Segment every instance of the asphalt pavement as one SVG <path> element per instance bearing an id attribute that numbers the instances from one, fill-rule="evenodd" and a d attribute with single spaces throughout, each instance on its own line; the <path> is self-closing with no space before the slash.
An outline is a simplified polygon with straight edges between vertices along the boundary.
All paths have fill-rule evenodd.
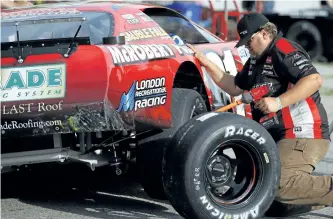
<path id="1" fill-rule="evenodd" d="M 138 182 L 136 182 L 135 172 L 122 177 L 116 177 L 110 169 L 100 169 L 93 173 L 89 171 L 86 166 L 62 166 L 57 169 L 26 171 L 1 175 L 1 219 L 104 219 L 108 218 L 116 219 L 135 218 L 178 219 L 183 218 L 178 215 L 167 201 L 159 201 L 148 198 Z M 333 121 L 333 71 L 332 73 L 333 65 L 325 65 L 317 64 L 317 68 L 323 74 L 324 80 L 324 85 L 322 89 L 322 101 L 328 112 L 330 121 Z M 330 149 L 324 161 L 319 164 L 316 170 L 318 174 L 328 173 L 333 174 L 333 142 Z M 303 216 L 291 217 L 288 219 L 297 218 L 304 218 L 333 219 L 333 208 L 326 208 L 318 211 L 311 212 Z"/>

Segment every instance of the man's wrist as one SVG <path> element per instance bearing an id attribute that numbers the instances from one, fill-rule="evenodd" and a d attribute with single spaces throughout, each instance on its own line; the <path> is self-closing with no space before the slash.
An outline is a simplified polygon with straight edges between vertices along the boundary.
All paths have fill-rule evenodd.
<path id="1" fill-rule="evenodd" d="M 277 104 L 278 106 L 278 110 L 280 110 L 284 107 L 283 106 L 281 102 L 280 97 L 276 97 Z"/>

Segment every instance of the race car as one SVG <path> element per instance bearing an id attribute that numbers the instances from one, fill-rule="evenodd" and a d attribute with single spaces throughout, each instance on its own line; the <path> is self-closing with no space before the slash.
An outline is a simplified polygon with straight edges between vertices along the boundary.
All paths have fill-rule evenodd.
<path id="1" fill-rule="evenodd" d="M 92 170 L 106 165 L 114 169 L 117 175 L 125 174 L 128 167 L 134 162 L 140 177 L 140 181 L 147 194 L 153 198 L 168 198 L 179 214 L 186 218 L 260 218 L 273 201 L 279 178 L 279 161 L 277 148 L 272 138 L 262 126 L 246 117 L 244 105 L 223 113 L 213 112 L 234 100 L 217 86 L 193 55 L 193 51 L 185 44 L 192 44 L 223 70 L 234 75 L 241 70 L 249 55 L 245 48 L 235 49 L 236 42 L 225 42 L 175 11 L 161 6 L 143 4 L 87 1 L 40 5 L 24 8 L 2 10 L 1 17 L 1 157 L 2 172 L 51 163 L 69 164 L 75 162 L 87 164 Z"/>

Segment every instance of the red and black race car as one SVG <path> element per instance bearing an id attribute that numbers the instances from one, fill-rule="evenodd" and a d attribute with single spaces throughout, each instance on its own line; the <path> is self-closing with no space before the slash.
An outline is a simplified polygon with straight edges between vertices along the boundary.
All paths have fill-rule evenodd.
<path id="1" fill-rule="evenodd" d="M 153 198 L 168 198 L 176 210 L 186 218 L 260 218 L 272 203 L 279 180 L 279 158 L 275 143 L 266 130 L 259 124 L 246 118 L 242 106 L 223 114 L 214 110 L 229 103 L 231 98 L 219 89 L 193 55 L 193 51 L 185 43 L 194 45 L 225 71 L 235 75 L 241 69 L 248 56 L 246 49 L 234 49 L 235 42 L 225 42 L 173 10 L 155 5 L 103 2 L 83 2 L 50 4 L 18 9 L 3 10 L 1 14 L 1 139 L 2 171 L 38 164 L 53 162 L 67 163 L 76 162 L 86 163 L 92 168 L 111 165 L 118 175 L 123 174 L 131 162 L 135 161 L 144 190 Z"/>

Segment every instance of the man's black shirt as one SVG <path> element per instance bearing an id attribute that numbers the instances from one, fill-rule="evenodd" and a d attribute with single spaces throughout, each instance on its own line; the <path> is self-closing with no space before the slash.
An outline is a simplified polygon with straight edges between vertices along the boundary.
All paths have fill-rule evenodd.
<path id="1" fill-rule="evenodd" d="M 309 56 L 306 51 L 297 44 L 282 37 L 280 32 L 259 58 L 249 58 L 245 64 L 241 72 L 238 73 L 235 78 L 235 84 L 240 88 L 244 90 L 250 90 L 256 87 L 267 85 L 272 89 L 271 97 L 277 97 L 291 88 L 301 79 L 309 75 L 318 73 L 316 69 L 312 64 Z M 322 104 L 319 92 L 318 91 L 306 99 L 295 104 L 287 107 L 277 112 L 278 124 L 267 129 L 276 141 L 285 138 L 308 138 L 329 139 L 328 122 L 327 114 Z M 255 109 L 251 103 L 252 111 L 252 116 L 255 121 L 259 121 L 264 115 L 259 109 Z"/>

